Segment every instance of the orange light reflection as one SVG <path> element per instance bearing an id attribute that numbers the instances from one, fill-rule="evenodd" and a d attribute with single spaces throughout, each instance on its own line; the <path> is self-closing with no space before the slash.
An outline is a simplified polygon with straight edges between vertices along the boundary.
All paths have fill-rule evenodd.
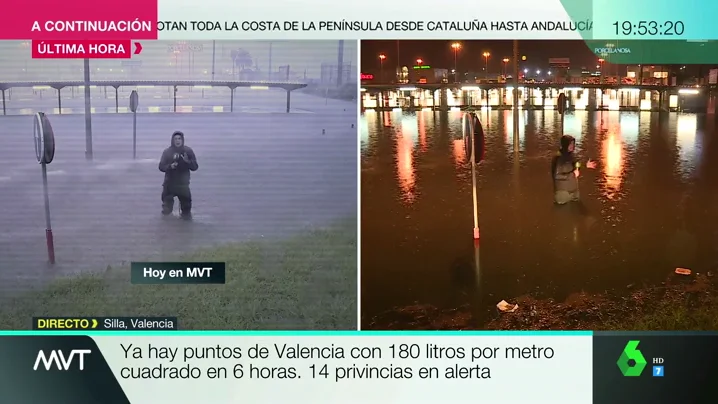
<path id="1" fill-rule="evenodd" d="M 605 186 L 604 193 L 609 199 L 613 199 L 619 191 L 622 183 L 623 165 L 623 143 L 621 138 L 617 131 L 615 126 L 611 125 L 606 138 L 603 142 L 603 161 L 605 181 Z"/>
<path id="2" fill-rule="evenodd" d="M 452 147 L 453 145 L 453 155 L 455 160 L 455 164 L 460 167 L 465 163 L 466 159 L 466 154 L 464 145 L 464 141 L 461 139 L 453 140 Z"/>
<path id="3" fill-rule="evenodd" d="M 420 148 L 421 152 L 427 152 L 427 146 L 426 123 L 426 119 L 425 114 L 428 112 L 422 112 L 418 114 L 418 124 L 419 138 Z"/>
<path id="4" fill-rule="evenodd" d="M 414 201 L 415 197 L 414 191 L 415 187 L 415 173 L 413 163 L 413 157 L 414 141 L 412 131 L 407 125 L 402 125 L 401 130 L 397 137 L 396 143 L 397 174 L 402 197 L 406 202 L 411 203 Z"/>
<path id="5" fill-rule="evenodd" d="M 382 115 L 384 123 L 384 127 L 390 127 L 393 125 L 392 120 L 392 116 L 391 118 L 392 113 L 390 112 L 383 112 Z"/>
<path id="6" fill-rule="evenodd" d="M 508 145 L 512 142 L 513 132 L 513 111 L 503 111 L 504 119 L 504 128 L 505 141 Z"/>

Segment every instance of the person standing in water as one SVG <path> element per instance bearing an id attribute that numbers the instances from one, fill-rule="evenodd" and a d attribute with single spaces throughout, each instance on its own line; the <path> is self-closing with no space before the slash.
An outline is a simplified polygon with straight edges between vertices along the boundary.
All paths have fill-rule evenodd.
<path id="1" fill-rule="evenodd" d="M 580 173 L 581 164 L 574 154 L 575 146 L 575 139 L 571 136 L 565 135 L 561 137 L 559 151 L 552 161 L 552 165 L 551 169 L 554 186 L 554 200 L 556 204 L 563 205 L 569 202 L 580 200 L 578 181 Z M 586 168 L 593 169 L 596 167 L 596 163 L 589 159 L 586 164 Z"/>
<path id="2" fill-rule="evenodd" d="M 198 164 L 194 151 L 189 147 L 185 145 L 185 139 L 184 135 L 181 131 L 177 131 L 172 134 L 171 146 L 163 151 L 159 164 L 159 171 L 165 173 L 161 197 L 162 203 L 162 215 L 169 215 L 173 213 L 174 198 L 177 197 L 180 204 L 180 212 L 182 217 L 186 219 L 191 219 L 192 199 L 189 186 L 190 182 L 190 172 L 198 170 Z"/>

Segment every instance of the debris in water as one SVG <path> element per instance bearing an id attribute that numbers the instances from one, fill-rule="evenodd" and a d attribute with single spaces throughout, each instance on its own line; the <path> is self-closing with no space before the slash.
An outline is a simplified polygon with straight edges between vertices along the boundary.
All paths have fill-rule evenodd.
<path id="1" fill-rule="evenodd" d="M 690 269 L 682 268 L 676 268 L 675 273 L 681 275 L 691 275 L 692 271 Z"/>
<path id="2" fill-rule="evenodd" d="M 514 312 L 518 310 L 518 304 L 511 304 L 504 300 L 501 300 L 497 305 L 498 310 L 502 312 Z"/>

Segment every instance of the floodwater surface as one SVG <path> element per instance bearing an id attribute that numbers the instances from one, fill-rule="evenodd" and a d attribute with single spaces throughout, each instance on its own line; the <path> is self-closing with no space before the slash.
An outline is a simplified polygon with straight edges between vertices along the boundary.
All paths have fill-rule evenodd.
<path id="1" fill-rule="evenodd" d="M 5 145 L 0 151 L 0 298 L 38 287 L 60 276 L 123 266 L 127 262 L 144 259 L 166 259 L 204 247 L 257 239 L 278 240 L 308 229 L 315 229 L 357 213 L 357 180 L 356 103 L 334 100 L 326 105 L 321 97 L 304 96 L 305 106 L 314 108 L 313 113 L 271 113 L 272 101 L 254 105 L 268 109 L 269 113 L 204 114 L 137 114 L 137 159 L 133 159 L 133 122 L 130 114 L 92 114 L 94 161 L 85 161 L 85 116 L 78 114 L 50 115 L 57 146 L 54 160 L 47 166 L 50 209 L 57 264 L 48 269 L 45 233 L 46 228 L 41 168 L 35 158 L 32 137 L 32 116 L 0 116 L 0 135 Z M 170 142 L 171 134 L 179 128 L 184 132 L 199 161 L 200 169 L 192 174 L 193 222 L 165 220 L 160 213 L 162 174 L 158 169 L 158 158 Z"/>
<path id="2" fill-rule="evenodd" d="M 519 150 L 514 152 L 512 111 L 480 112 L 486 135 L 486 158 L 478 167 L 478 202 L 480 242 L 476 248 L 472 235 L 472 183 L 461 136 L 461 112 L 368 112 L 361 118 L 361 250 L 362 320 L 365 325 L 377 315 L 416 303 L 446 309 L 470 306 L 478 318 L 485 318 L 497 302 L 525 295 L 562 301 L 575 292 L 625 291 L 633 285 L 659 283 L 678 266 L 705 273 L 718 267 L 718 142 L 713 115 L 576 111 L 565 116 L 564 132 L 577 138 L 577 153 L 584 165 L 589 158 L 597 162 L 596 170 L 582 169 L 580 178 L 581 206 L 554 206 L 549 162 L 557 150 L 560 133 L 559 115 L 552 111 L 521 111 L 519 118 Z"/>

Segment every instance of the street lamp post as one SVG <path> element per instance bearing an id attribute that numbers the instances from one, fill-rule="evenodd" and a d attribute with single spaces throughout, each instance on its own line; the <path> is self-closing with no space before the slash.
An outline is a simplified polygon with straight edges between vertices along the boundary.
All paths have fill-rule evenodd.
<path id="1" fill-rule="evenodd" d="M 273 42 L 269 41 L 268 54 L 268 81 L 272 81 L 272 70 Z"/>
<path id="2" fill-rule="evenodd" d="M 216 56 L 216 40 L 212 40 L 212 65 L 211 76 L 213 82 L 215 80 L 215 76 Z"/>
<path id="3" fill-rule="evenodd" d="M 379 57 L 380 65 L 380 78 L 379 76 L 380 82 L 384 83 L 383 82 L 383 63 L 386 58 L 386 56 L 385 54 L 381 54 L 377 57 Z"/>
<path id="4" fill-rule="evenodd" d="M 451 46 L 453 50 L 454 54 L 454 74 L 455 82 L 458 82 L 457 58 L 458 52 L 461 47 L 461 43 L 452 43 Z"/>
<path id="5" fill-rule="evenodd" d="M 485 61 L 485 70 L 486 78 L 488 78 L 488 62 L 490 55 L 490 53 L 489 52 L 485 52 L 481 55 L 484 57 Z"/>
<path id="6" fill-rule="evenodd" d="M 423 72 L 415 70 L 414 69 L 414 74 L 416 78 L 416 82 L 420 82 L 422 74 L 421 73 Z M 424 63 L 423 59 L 419 58 L 417 58 L 416 61 L 416 65 L 420 68 L 423 64 Z"/>
<path id="7" fill-rule="evenodd" d="M 29 74 L 28 69 L 28 59 L 25 57 L 23 57 L 24 62 L 23 77 L 24 80 L 28 81 L 28 78 L 27 80 Z M 24 41 L 20 43 L 21 48 L 23 48 L 23 54 L 27 55 L 26 50 L 30 49 L 30 42 L 26 41 Z M 29 56 L 31 59 L 31 52 Z"/>
<path id="8" fill-rule="evenodd" d="M 503 64 L 503 73 L 504 79 L 507 75 L 507 65 L 510 60 L 509 58 L 505 58 L 502 60 Z"/>

